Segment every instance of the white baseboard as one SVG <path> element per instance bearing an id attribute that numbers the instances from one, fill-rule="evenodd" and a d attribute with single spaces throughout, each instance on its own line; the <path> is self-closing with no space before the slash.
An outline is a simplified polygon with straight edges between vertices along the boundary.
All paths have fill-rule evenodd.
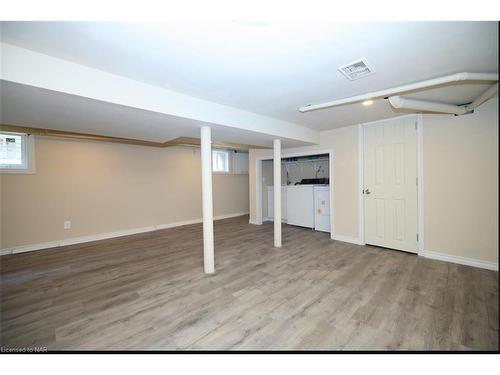
<path id="1" fill-rule="evenodd" d="M 88 242 L 113 238 L 159 230 L 194 224 L 201 223 L 203 219 L 199 218 L 190 220 L 131 229 L 104 233 L 99 234 L 39 243 L 0 249 L 0 255 L 6 255 L 46 249 Z M 498 263 L 470 258 L 450 255 L 432 251 L 424 250 L 417 255 L 428 258 L 491 270 L 498 271 Z M 358 238 L 336 234 L 332 234 L 332 239 L 339 241 L 361 245 L 365 245 Z M 248 215 L 248 212 L 237 213 L 215 216 L 213 220 L 219 220 Z M 249 220 L 250 224 L 259 225 L 255 222 Z"/>
<path id="2" fill-rule="evenodd" d="M 26 252 L 46 249 L 63 246 L 113 238 L 130 235 L 177 227 L 187 225 L 202 223 L 202 218 L 188 220 L 165 224 L 156 225 L 119 231 L 110 232 L 78 237 L 60 240 L 45 242 L 0 249 L 0 256 L 4 255 L 21 253 Z M 213 220 L 219 220 L 247 215 L 248 215 L 248 212 L 237 213 L 215 216 Z"/>
<path id="3" fill-rule="evenodd" d="M 263 217 L 262 222 L 274 222 L 274 218 L 270 217 Z M 282 223 L 287 223 L 287 219 L 286 218 L 282 218 Z"/>
<path id="4" fill-rule="evenodd" d="M 355 238 L 355 237 L 341 235 L 337 234 L 334 234 L 330 237 L 332 237 L 332 239 L 343 242 L 351 243 L 359 245 L 365 245 L 360 242 L 359 238 Z"/>
<path id="5" fill-rule="evenodd" d="M 425 250 L 418 253 L 419 256 L 422 256 L 431 259 L 439 260 L 454 263 L 486 269 L 496 271 L 498 271 L 498 263 L 470 258 L 458 256 L 450 255 L 432 251 Z"/>

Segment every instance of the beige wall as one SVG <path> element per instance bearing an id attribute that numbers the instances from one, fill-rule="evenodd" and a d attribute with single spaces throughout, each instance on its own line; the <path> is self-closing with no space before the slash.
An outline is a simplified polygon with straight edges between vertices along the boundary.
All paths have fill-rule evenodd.
<path id="1" fill-rule="evenodd" d="M 88 142 L 38 137 L 36 141 L 36 175 L 1 175 L 1 248 L 59 240 L 76 237 L 170 223 L 201 218 L 201 199 L 200 154 L 198 148 L 184 147 L 158 148 L 95 142 Z M 214 216 L 248 212 L 248 175 L 213 175 Z M 69 230 L 62 229 L 64 220 L 71 220 L 73 227 Z"/>
<path id="2" fill-rule="evenodd" d="M 426 250 L 494 262 L 498 262 L 498 98 L 483 104 L 473 115 L 452 116 L 426 115 L 424 119 L 424 152 L 425 246 Z"/>
<path id="3" fill-rule="evenodd" d="M 463 116 L 431 115 L 423 115 L 424 131 L 424 206 L 425 250 L 498 263 L 498 99 L 496 98 L 484 104 L 473 114 Z M 333 148 L 333 186 L 334 214 L 331 218 L 334 222 L 335 234 L 356 239 L 359 237 L 358 212 L 358 125 L 321 132 L 320 145 L 284 150 L 283 152 L 296 152 L 320 150 Z M 254 178 L 256 157 L 272 155 L 270 150 L 250 150 L 250 219 L 255 222 L 255 187 Z"/>

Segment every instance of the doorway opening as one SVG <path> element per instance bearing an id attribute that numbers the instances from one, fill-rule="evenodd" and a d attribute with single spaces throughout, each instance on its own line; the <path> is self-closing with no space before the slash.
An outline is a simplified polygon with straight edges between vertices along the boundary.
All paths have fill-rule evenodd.
<path id="1" fill-rule="evenodd" d="M 308 228 L 318 231 L 330 233 L 331 238 L 333 234 L 333 171 L 332 154 L 334 153 L 329 150 L 315 152 L 303 153 L 283 153 L 281 161 L 281 204 L 282 220 L 284 224 Z M 256 172 L 256 220 L 258 224 L 268 221 L 273 221 L 274 208 L 273 159 L 263 157 L 257 159 Z"/>

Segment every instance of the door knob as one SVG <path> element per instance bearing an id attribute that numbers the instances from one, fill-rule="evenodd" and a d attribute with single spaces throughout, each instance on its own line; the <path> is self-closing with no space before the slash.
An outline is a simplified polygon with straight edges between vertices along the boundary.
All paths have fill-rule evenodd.
<path id="1" fill-rule="evenodd" d="M 366 188 L 365 193 L 367 195 L 371 194 L 371 193 L 368 188 L 367 190 Z"/>

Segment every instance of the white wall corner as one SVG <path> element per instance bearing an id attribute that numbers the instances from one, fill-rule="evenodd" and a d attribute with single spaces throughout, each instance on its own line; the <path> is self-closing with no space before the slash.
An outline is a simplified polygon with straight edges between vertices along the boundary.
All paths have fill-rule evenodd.
<path id="1" fill-rule="evenodd" d="M 364 196 L 362 192 L 364 188 L 364 131 L 363 124 L 359 124 L 358 127 L 358 235 L 360 244 L 364 244 Z"/>
<path id="2" fill-rule="evenodd" d="M 424 140 L 424 129 L 423 114 L 416 114 L 417 128 L 417 177 L 418 181 L 417 190 L 418 219 L 418 250 L 419 254 L 425 249 L 424 222 L 425 224 L 424 202 Z"/>
<path id="3" fill-rule="evenodd" d="M 332 234 L 331 237 L 334 240 L 360 245 L 364 245 L 359 238 L 355 237 L 348 236 L 337 234 Z"/>

